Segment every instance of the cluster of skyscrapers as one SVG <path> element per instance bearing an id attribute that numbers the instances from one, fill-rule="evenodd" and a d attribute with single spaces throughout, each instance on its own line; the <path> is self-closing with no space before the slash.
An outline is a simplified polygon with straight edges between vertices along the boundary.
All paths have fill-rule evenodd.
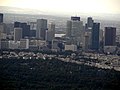
<path id="1" fill-rule="evenodd" d="M 76 45 L 80 47 L 84 50 L 87 51 L 91 50 L 98 51 L 103 50 L 107 52 L 111 52 L 115 51 L 116 47 L 116 27 L 106 27 L 103 29 L 100 28 L 100 24 L 99 22 L 95 22 L 92 18 L 93 17 L 89 17 L 87 18 L 87 22 L 84 26 L 83 23 L 84 22 L 80 20 L 80 17 L 71 17 L 71 20 L 67 21 L 67 33 L 66 35 L 69 39 L 69 43 L 67 44 L 72 44 Z"/>
<path id="2" fill-rule="evenodd" d="M 76 50 L 81 49 L 87 51 L 91 51 L 89 50 L 98 51 L 103 50 L 112 52 L 116 50 L 116 27 L 106 27 L 102 30 L 100 27 L 100 23 L 93 20 L 92 17 L 88 17 L 87 22 L 84 26 L 83 22 L 80 17 L 71 17 L 71 20 L 68 20 L 66 24 L 66 35 L 63 37 L 59 38 L 55 38 L 55 23 L 50 23 L 49 25 L 47 19 L 37 19 L 37 21 L 35 22 L 30 22 L 26 23 L 20 22 L 14 22 L 13 27 L 11 26 L 7 26 L 7 24 L 3 23 L 3 15 L 1 12 L 0 17 L 0 48 L 3 49 L 26 49 L 39 50 L 44 49 L 49 50 L 47 49 L 58 51 L 62 49 L 67 50 L 78 51 Z M 10 32 L 8 33 L 6 32 L 8 28 L 12 28 Z"/>
<path id="3" fill-rule="evenodd" d="M 45 19 L 37 19 L 37 21 L 35 22 L 27 22 L 29 23 L 19 22 L 17 21 L 13 23 L 13 26 L 10 26 L 4 23 L 3 22 L 3 14 L 0 14 L 0 48 L 3 49 L 26 49 L 39 50 L 44 47 L 45 48 L 47 48 L 47 44 L 49 46 L 48 44 L 52 45 L 51 44 L 51 43 L 55 36 L 55 24 L 53 23 L 48 24 L 47 20 Z M 6 31 L 8 31 L 11 30 L 8 34 Z M 13 29 L 8 29 L 11 28 Z"/>

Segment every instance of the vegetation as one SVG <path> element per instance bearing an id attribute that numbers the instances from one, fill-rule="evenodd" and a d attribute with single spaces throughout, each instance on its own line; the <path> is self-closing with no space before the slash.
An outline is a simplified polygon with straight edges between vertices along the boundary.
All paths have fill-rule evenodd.
<path id="1" fill-rule="evenodd" d="M 14 90 L 19 89 L 24 90 L 28 89 L 33 90 L 72 90 L 114 90 L 116 87 L 120 89 L 120 72 L 117 72 L 113 70 L 108 70 L 100 69 L 83 65 L 79 65 L 71 63 L 68 63 L 57 60 L 26 60 L 20 59 L 22 60 L 16 59 L 5 59 L 3 60 L 4 59 L 0 60 L 0 90 Z"/>

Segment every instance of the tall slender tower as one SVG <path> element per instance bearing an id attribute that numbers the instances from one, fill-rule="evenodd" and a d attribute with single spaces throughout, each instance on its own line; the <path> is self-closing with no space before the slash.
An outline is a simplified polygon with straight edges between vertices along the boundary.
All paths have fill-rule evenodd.
<path id="1" fill-rule="evenodd" d="M 105 27 L 105 46 L 115 46 L 116 40 L 116 28 L 114 27 Z"/>
<path id="2" fill-rule="evenodd" d="M 100 23 L 93 23 L 92 36 L 92 44 L 91 49 L 96 50 L 100 49 L 99 48 L 99 37 L 100 27 Z"/>
<path id="3" fill-rule="evenodd" d="M 3 23 L 3 15 L 4 14 L 0 13 L 0 23 Z"/>
<path id="4" fill-rule="evenodd" d="M 47 27 L 47 20 L 45 19 L 37 19 L 37 26 L 36 30 L 37 28 L 36 33 L 36 38 L 42 39 L 45 40 Z"/>
<path id="5" fill-rule="evenodd" d="M 72 21 L 67 21 L 67 25 L 66 34 L 67 37 L 71 37 L 72 24 Z"/>
<path id="6" fill-rule="evenodd" d="M 87 22 L 87 28 L 92 28 L 93 26 L 93 22 L 94 22 L 92 18 L 93 17 L 88 17 Z"/>
<path id="7" fill-rule="evenodd" d="M 51 23 L 52 24 L 49 24 L 48 30 L 46 32 L 46 41 L 52 41 L 54 39 L 55 35 L 55 24 Z"/>

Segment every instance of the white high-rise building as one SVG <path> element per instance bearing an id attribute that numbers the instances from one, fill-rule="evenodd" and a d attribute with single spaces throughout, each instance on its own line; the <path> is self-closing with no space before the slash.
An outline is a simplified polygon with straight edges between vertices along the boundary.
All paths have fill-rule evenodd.
<path id="1" fill-rule="evenodd" d="M 22 28 L 14 28 L 14 41 L 17 42 L 15 41 L 20 41 L 21 38 L 22 40 Z"/>
<path id="2" fill-rule="evenodd" d="M 47 20 L 45 19 L 37 19 L 37 23 L 36 32 L 36 38 L 45 40 L 47 27 Z"/>
<path id="3" fill-rule="evenodd" d="M 71 44 L 79 45 L 78 46 L 84 45 L 83 44 L 84 37 L 83 39 L 84 36 L 82 35 L 84 35 L 83 28 L 83 21 L 75 20 L 69 20 L 71 21 L 67 21 L 67 37 L 69 37 L 71 41 L 70 40 Z"/>

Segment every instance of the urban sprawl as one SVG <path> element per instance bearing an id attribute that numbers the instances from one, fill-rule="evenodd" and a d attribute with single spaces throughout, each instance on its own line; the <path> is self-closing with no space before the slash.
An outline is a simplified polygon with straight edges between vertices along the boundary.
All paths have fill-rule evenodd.
<path id="1" fill-rule="evenodd" d="M 100 28 L 100 24 L 99 22 L 95 22 L 92 17 L 87 17 L 87 22 L 84 26 L 83 22 L 80 17 L 74 16 L 71 17 L 71 20 L 66 21 L 66 34 L 61 37 L 55 37 L 56 26 L 54 22 L 48 24 L 47 19 L 39 19 L 38 18 L 36 22 L 28 22 L 30 23 L 16 21 L 10 25 L 7 24 L 3 22 L 3 20 L 4 14 L 0 13 L 0 58 L 3 59 L 39 59 L 41 58 L 45 60 L 45 59 L 49 59 L 51 60 L 53 58 L 64 61 L 65 62 L 69 62 L 78 64 L 82 64 L 95 67 L 107 69 L 114 69 L 118 71 L 120 71 L 120 36 L 116 34 L 116 27 L 104 27 L 104 30 Z M 8 27 L 10 30 L 12 31 L 8 31 Z"/>

